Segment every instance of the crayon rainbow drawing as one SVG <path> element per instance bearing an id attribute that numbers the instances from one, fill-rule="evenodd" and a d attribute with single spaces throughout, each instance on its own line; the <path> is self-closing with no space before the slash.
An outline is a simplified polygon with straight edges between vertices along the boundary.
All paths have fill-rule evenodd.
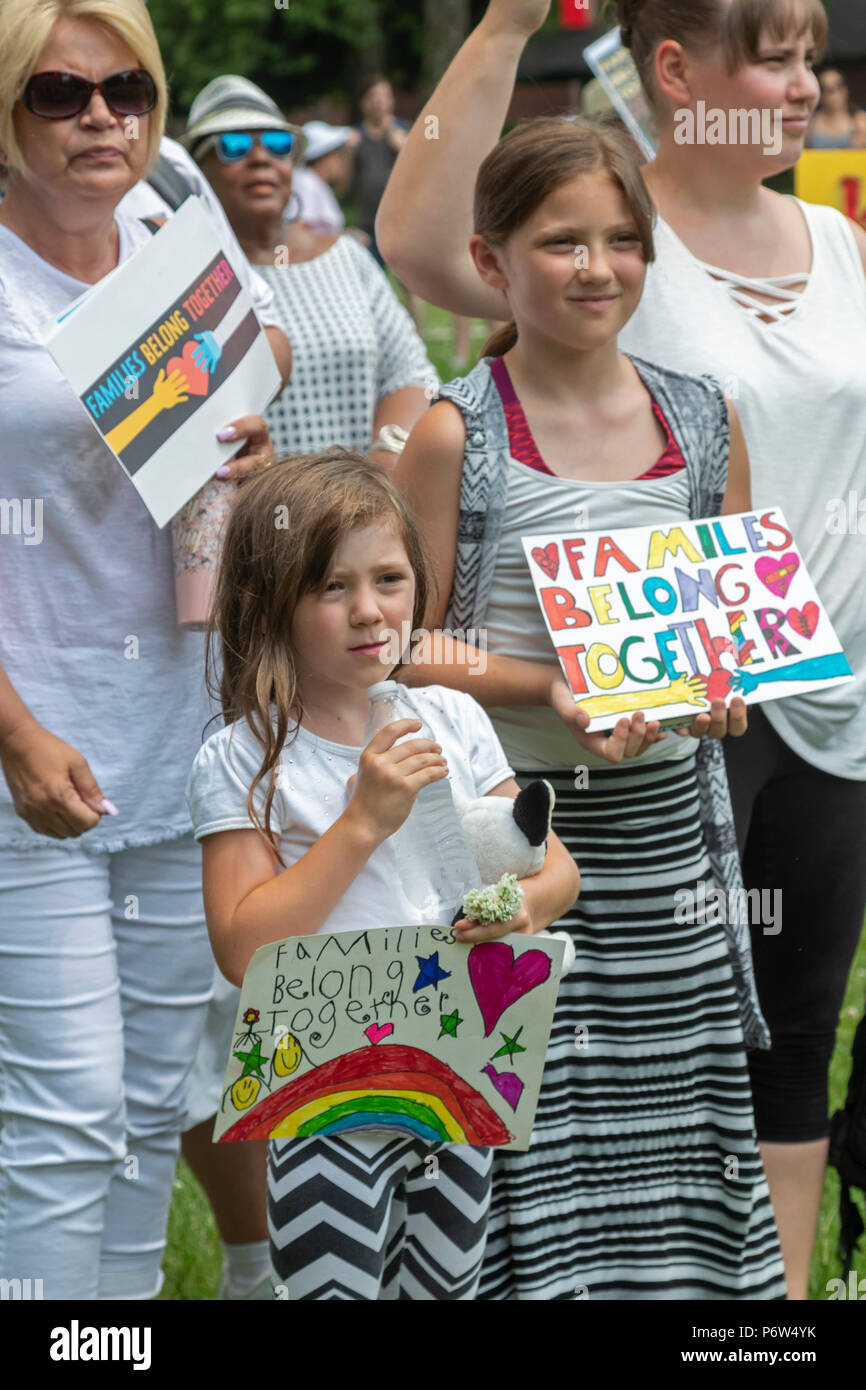
<path id="1" fill-rule="evenodd" d="M 564 955 L 563 942 L 514 934 L 474 945 L 458 941 L 451 926 L 386 927 L 286 939 L 258 949 L 247 968 L 213 1141 L 332 1139 L 366 1132 L 408 1137 L 429 1144 L 454 1143 L 525 1150 L 529 1145 Z"/>
<path id="2" fill-rule="evenodd" d="M 449 1142 L 482 1145 L 504 1145 L 513 1137 L 485 1099 L 447 1065 L 418 1048 L 396 1044 L 360 1049 L 322 1064 L 284 1087 L 243 1116 L 222 1136 L 223 1140 L 245 1139 L 326 1137 L 360 1129 L 384 1129 L 432 1143 Z"/>

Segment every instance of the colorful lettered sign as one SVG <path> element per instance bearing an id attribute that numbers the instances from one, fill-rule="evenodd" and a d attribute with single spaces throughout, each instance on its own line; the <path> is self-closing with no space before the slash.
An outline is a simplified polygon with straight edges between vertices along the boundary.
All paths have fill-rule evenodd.
<path id="1" fill-rule="evenodd" d="M 575 699 L 591 716 L 589 731 L 610 729 L 620 717 L 640 710 L 666 724 L 683 724 L 709 708 L 712 698 L 739 695 L 752 704 L 851 680 L 851 669 L 779 508 L 697 521 L 679 521 L 669 526 L 524 537 L 522 542 L 548 631 Z"/>
<path id="2" fill-rule="evenodd" d="M 563 944 L 553 938 L 510 934 L 499 940 L 472 945 L 456 942 L 452 928 L 414 926 L 289 938 L 258 949 L 246 971 L 214 1138 L 225 1142 L 252 1139 L 326 1137 L 362 1131 L 409 1136 L 431 1143 L 451 1142 L 525 1150 L 529 1144 L 563 959 Z"/>

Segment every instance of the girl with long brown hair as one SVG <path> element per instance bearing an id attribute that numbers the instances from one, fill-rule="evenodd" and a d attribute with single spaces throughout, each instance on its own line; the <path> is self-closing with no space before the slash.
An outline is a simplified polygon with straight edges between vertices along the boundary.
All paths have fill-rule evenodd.
<path id="1" fill-rule="evenodd" d="M 866 736 L 862 715 L 866 685 L 866 536 L 856 522 L 866 466 L 866 231 L 834 210 L 780 195 L 765 186 L 765 179 L 791 167 L 799 157 L 819 93 L 813 67 L 827 36 L 827 16 L 818 0 L 622 0 L 616 12 L 657 118 L 658 155 L 642 172 L 658 212 L 655 260 L 648 270 L 644 299 L 622 337 L 624 347 L 674 370 L 712 372 L 737 404 L 749 450 L 754 505 L 781 505 L 855 673 L 854 683 L 766 704 L 753 715 L 747 736 L 725 746 L 747 887 L 782 891 L 784 923 L 778 934 L 751 923 L 759 994 L 774 1045 L 749 1059 L 757 1127 L 784 1251 L 789 1297 L 805 1299 L 827 1155 L 827 1073 L 840 1006 L 866 903 Z M 402 280 L 427 299 L 459 313 L 508 317 L 502 290 L 480 284 L 467 248 L 476 171 L 500 135 L 522 49 L 546 16 L 549 0 L 492 0 L 485 18 L 457 55 L 410 134 L 385 194 L 379 217 L 380 245 Z M 718 111 L 730 136 L 732 117 L 747 116 L 744 135 L 719 141 Z M 423 139 L 427 113 L 436 115 L 438 140 Z"/>
<path id="2" fill-rule="evenodd" d="M 204 908 L 216 960 L 226 976 L 238 985 L 256 948 L 284 937 L 377 928 L 399 923 L 443 922 L 413 907 L 401 890 L 391 836 L 406 819 L 421 788 L 448 775 L 465 796 L 516 796 L 519 790 L 488 719 L 471 698 L 442 688 L 412 693 L 411 703 L 436 738 L 417 737 L 418 719 L 391 722 L 363 748 L 369 705 L 366 690 L 387 676 L 402 634 L 419 628 L 432 589 L 429 561 L 403 496 L 385 474 L 355 453 L 338 450 L 284 460 L 242 489 L 227 529 L 210 636 L 225 727 L 203 744 L 189 777 L 188 796 L 196 838 L 203 841 Z M 343 1137 L 272 1141 L 269 1168 L 269 1224 L 273 1267 L 291 1299 L 474 1298 L 480 1272 L 490 1191 L 491 1150 L 361 1132 Z M 580 875 L 553 833 L 542 871 L 524 882 L 524 907 L 507 922 L 484 926 L 463 917 L 455 926 L 459 939 L 474 943 L 513 931 L 538 932 L 573 903 Z M 436 1155 L 441 1182 L 426 1182 L 429 1155 Z"/>
<path id="3" fill-rule="evenodd" d="M 679 739 L 640 714 L 620 720 L 619 743 L 636 754 L 633 763 L 611 768 L 606 758 L 617 735 L 593 734 L 580 754 L 583 775 L 574 776 L 576 703 L 555 662 L 523 554 L 522 535 L 559 532 L 579 517 L 576 534 L 749 509 L 748 463 L 737 418 L 716 384 L 660 369 L 619 352 L 617 336 L 638 305 L 654 250 L 651 206 L 632 147 L 617 130 L 585 120 L 551 118 L 518 124 L 484 160 L 477 178 L 471 251 L 480 279 L 506 293 L 512 322 L 495 334 L 475 370 L 450 384 L 415 428 L 397 469 L 434 552 L 442 600 L 430 611 L 433 623 L 484 628 L 493 671 L 468 683 L 458 666 L 417 669 L 413 676 L 469 688 L 486 707 L 521 778 L 544 776 L 555 786 L 562 839 L 582 865 L 582 897 L 564 920 L 574 939 L 579 968 L 560 988 L 531 1148 L 527 1154 L 496 1153 L 490 1235 L 480 1296 L 491 1298 L 705 1298 L 771 1298 L 783 1295 L 780 1255 L 754 1131 L 744 1041 L 763 1042 L 763 1027 L 751 989 L 747 943 L 698 911 L 686 920 L 677 911 L 677 892 L 700 882 L 737 887 L 735 854 L 718 853 L 733 837 L 719 742 L 699 739 L 746 729 L 745 704 L 713 700 Z M 689 670 L 685 651 L 671 673 Z"/>

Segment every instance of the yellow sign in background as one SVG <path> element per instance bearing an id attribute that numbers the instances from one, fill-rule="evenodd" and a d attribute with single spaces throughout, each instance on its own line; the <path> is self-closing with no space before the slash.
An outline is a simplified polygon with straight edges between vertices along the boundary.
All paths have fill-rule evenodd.
<path id="1" fill-rule="evenodd" d="M 805 201 L 830 205 L 857 221 L 866 228 L 866 150 L 806 150 L 795 167 L 795 191 L 797 196 Z"/>

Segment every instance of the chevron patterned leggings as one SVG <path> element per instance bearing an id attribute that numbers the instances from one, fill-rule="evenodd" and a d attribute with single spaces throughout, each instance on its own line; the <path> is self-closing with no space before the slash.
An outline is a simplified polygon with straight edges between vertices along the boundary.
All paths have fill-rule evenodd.
<path id="1" fill-rule="evenodd" d="M 360 1133 L 354 1137 L 272 1141 L 269 1147 L 269 1231 L 277 1294 L 291 1299 L 382 1300 L 473 1300 L 476 1296 L 484 1250 L 491 1185 L 492 1150 L 461 1145 L 430 1145 L 410 1139 L 389 1139 Z"/>

